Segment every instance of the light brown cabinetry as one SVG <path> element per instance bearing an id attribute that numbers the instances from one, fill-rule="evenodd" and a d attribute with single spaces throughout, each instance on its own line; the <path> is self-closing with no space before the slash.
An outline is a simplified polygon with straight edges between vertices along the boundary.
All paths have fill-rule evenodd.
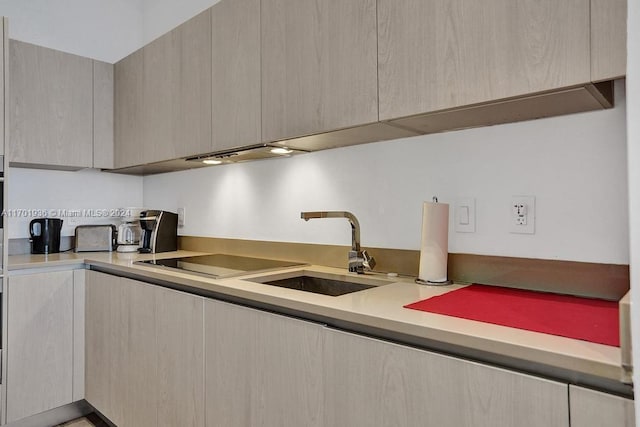
<path id="1" fill-rule="evenodd" d="M 178 158 L 211 151 L 211 17 L 209 9 L 150 43 L 143 48 L 143 139 L 144 156 L 143 161 L 147 163 Z"/>
<path id="2" fill-rule="evenodd" d="M 113 128 L 114 124 L 113 99 L 114 94 L 113 65 L 35 45 L 10 40 L 10 97 L 8 101 L 10 126 L 8 149 L 9 160 L 13 165 L 59 169 L 78 169 L 88 167 L 113 169 Z"/>
<path id="3" fill-rule="evenodd" d="M 627 31 L 627 0 L 591 0 L 591 81 L 600 81 L 623 77 L 626 75 L 626 62 L 627 52 L 626 45 Z"/>
<path id="4" fill-rule="evenodd" d="M 90 59 L 10 39 L 9 77 L 11 87 L 9 102 L 10 135 L 8 150 L 9 161 L 15 164 L 32 165 L 43 165 L 60 168 L 93 167 L 93 61 Z"/>
<path id="5" fill-rule="evenodd" d="M 218 426 L 404 426 L 431 425 L 458 427 L 508 426 L 547 427 L 633 425 L 633 401 L 566 384 L 330 328 L 324 325 L 225 302 L 203 298 L 141 282 L 88 270 L 86 296 L 86 400 L 120 427 L 153 425 Z"/>
<path id="6" fill-rule="evenodd" d="M 569 402 L 571 410 L 571 427 L 607 427 L 611 426 L 622 427 L 632 427 L 636 425 L 635 420 L 634 401 L 632 400 L 592 390 L 577 386 L 569 385 Z"/>
<path id="7" fill-rule="evenodd" d="M 114 65 L 108 63 L 97 61 L 93 61 L 93 102 L 94 106 L 93 117 L 93 168 L 113 169 L 114 165 Z"/>
<path id="8" fill-rule="evenodd" d="M 203 392 L 204 383 L 203 360 L 203 310 L 201 298 L 168 290 L 140 282 L 90 271 L 87 275 L 86 306 L 86 400 L 118 426 L 203 426 Z"/>
<path id="9" fill-rule="evenodd" d="M 158 426 L 168 427 L 181 426 L 200 427 L 204 426 L 204 323 L 204 303 L 202 298 L 171 290 L 156 287 L 156 313 L 158 377 L 157 381 L 158 399 Z"/>
<path id="10" fill-rule="evenodd" d="M 211 151 L 211 19 L 209 9 L 152 42 L 115 64 L 115 168 L 121 168 L 179 158 Z"/>
<path id="11" fill-rule="evenodd" d="M 260 28 L 260 0 L 223 0 L 211 7 L 212 33 L 212 150 L 216 151 L 260 143 L 261 139 Z"/>
<path id="12" fill-rule="evenodd" d="M 221 302 L 207 300 L 205 304 L 206 358 L 206 418 L 208 426 L 322 426 L 328 425 L 323 419 L 322 350 L 323 346 L 321 325 Z"/>
<path id="13" fill-rule="evenodd" d="M 7 298 L 7 328 L 8 332 L 6 354 L 7 371 L 6 386 L 6 421 L 10 422 L 73 402 L 84 398 L 83 393 L 84 372 L 82 364 L 84 349 L 81 314 L 83 310 L 84 270 L 25 274 L 10 277 L 3 297 Z"/>
<path id="14" fill-rule="evenodd" d="M 430 425 L 460 427 L 528 426 L 532 427 L 569 426 L 569 411 L 567 399 L 567 385 L 390 343 L 326 328 L 324 353 L 325 403 L 325 425 L 372 426 L 407 426 Z"/>
<path id="15" fill-rule="evenodd" d="M 114 162 L 116 168 L 120 168 L 144 163 L 145 154 L 143 147 L 144 134 L 143 129 L 143 52 L 141 48 L 115 64 L 114 69 L 114 150 Z"/>
<path id="16" fill-rule="evenodd" d="M 147 286 L 134 286 L 131 281 L 89 271 L 87 272 L 85 329 L 86 339 L 86 380 L 85 393 L 88 401 L 118 426 L 157 426 L 156 400 L 157 391 L 152 382 L 158 373 L 154 350 L 156 338 L 154 290 Z"/>
<path id="17" fill-rule="evenodd" d="M 459 107 L 581 84 L 590 81 L 589 0 L 569 0 L 560 2 L 553 0 L 494 0 L 479 2 L 472 0 L 398 1 L 392 0 L 378 0 L 378 18 L 380 118 L 384 120 Z"/>
<path id="18" fill-rule="evenodd" d="M 116 167 L 122 168 L 263 143 L 280 141 L 295 148 L 315 150 L 463 128 L 481 126 L 608 108 L 612 106 L 612 86 L 608 80 L 625 75 L 625 0 L 566 0 L 492 0 L 481 2 L 470 0 L 399 1 L 391 0 L 318 1 L 314 0 L 224 0 L 116 65 Z M 171 162 L 129 170 L 134 173 L 188 168 L 193 163 Z"/>
<path id="19" fill-rule="evenodd" d="M 261 4 L 262 92 L 262 137 L 265 142 L 285 139 L 331 131 L 376 122 L 378 118 L 377 77 L 376 0 L 329 1 L 303 0 L 263 0 Z"/>

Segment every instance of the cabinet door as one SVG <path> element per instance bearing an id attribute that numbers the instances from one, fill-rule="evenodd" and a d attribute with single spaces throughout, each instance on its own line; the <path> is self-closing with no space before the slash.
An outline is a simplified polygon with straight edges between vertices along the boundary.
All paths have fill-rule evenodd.
<path id="1" fill-rule="evenodd" d="M 325 132 L 378 121 L 377 74 L 376 0 L 325 0 L 261 0 L 262 90 L 262 137 L 265 142 Z"/>
<path id="2" fill-rule="evenodd" d="M 314 426 L 335 425 L 339 424 L 324 424 L 322 416 L 322 326 L 239 306 L 208 300 L 205 302 L 206 388 L 206 418 L 208 426 Z"/>
<path id="3" fill-rule="evenodd" d="M 213 151 L 228 149 L 246 145 L 261 143 L 260 40 L 260 0 L 223 0 L 211 7 L 212 29 L 212 129 Z"/>
<path id="4" fill-rule="evenodd" d="M 114 167 L 114 65 L 98 61 L 93 61 L 93 79 L 94 83 L 93 88 L 94 112 L 93 117 L 93 167 L 97 168 L 110 169 Z"/>
<path id="5" fill-rule="evenodd" d="M 325 403 L 326 425 L 361 426 L 406 426 L 477 427 L 513 426 L 532 427 L 569 426 L 567 385 L 411 348 L 328 329 L 325 332 Z"/>
<path id="6" fill-rule="evenodd" d="M 122 405 L 115 395 L 119 380 L 116 356 L 123 349 L 116 335 L 117 324 L 122 318 L 120 313 L 126 311 L 117 305 L 126 301 L 118 279 L 102 274 L 87 270 L 86 276 L 85 299 L 85 366 L 86 370 L 85 381 L 85 395 L 87 400 L 104 415 L 115 422 L 120 422 L 122 418 Z"/>
<path id="7" fill-rule="evenodd" d="M 627 31 L 627 0 L 591 0 L 591 81 L 600 81 L 623 77 L 626 75 L 626 66 L 627 50 L 626 45 Z"/>
<path id="8" fill-rule="evenodd" d="M 204 425 L 204 383 L 203 302 L 202 298 L 111 275 L 88 271 L 86 285 L 86 400 L 119 427 L 162 426 L 177 426 L 200 427 Z"/>
<path id="9" fill-rule="evenodd" d="M 203 331 L 204 325 L 203 298 L 171 290 L 155 287 L 156 299 L 156 321 L 158 373 L 157 383 L 158 401 L 158 426 L 172 427 L 176 426 L 193 427 L 204 427 L 204 346 Z"/>
<path id="10" fill-rule="evenodd" d="M 143 114 L 143 60 L 142 49 L 140 49 L 115 64 L 114 73 L 114 104 L 114 127 L 115 131 L 114 154 L 115 167 L 119 168 L 142 164 L 144 157 L 142 122 Z"/>
<path id="11" fill-rule="evenodd" d="M 141 286 L 134 281 L 89 271 L 87 275 L 86 292 L 86 400 L 119 427 L 132 426 L 157 426 L 157 381 L 155 302 L 153 288 L 149 286 Z"/>
<path id="12" fill-rule="evenodd" d="M 393 0 L 378 0 L 378 15 L 380 120 L 385 120 L 495 100 L 590 82 L 589 0 L 483 0 L 408 0 L 400 2 Z"/>
<path id="13" fill-rule="evenodd" d="M 636 425 L 635 423 L 634 400 L 620 397 L 572 385 L 570 385 L 569 389 L 571 416 L 571 427 L 607 427 L 611 426 L 624 427 L 632 427 Z"/>
<path id="14" fill-rule="evenodd" d="M 10 277 L 4 297 L 8 298 L 7 311 L 7 397 L 7 423 L 51 409 L 72 402 L 73 384 L 73 275 L 71 271 L 32 274 Z"/>
<path id="15" fill-rule="evenodd" d="M 93 125 L 93 63 L 91 59 L 17 41 L 10 40 L 9 76 L 11 89 L 9 98 L 10 118 L 9 162 L 35 165 L 47 165 L 73 168 L 92 167 Z"/>
<path id="16" fill-rule="evenodd" d="M 143 49 L 144 64 L 143 93 L 143 100 L 144 163 L 148 163 L 204 153 L 211 151 L 211 19 L 209 9 L 147 45 Z"/>

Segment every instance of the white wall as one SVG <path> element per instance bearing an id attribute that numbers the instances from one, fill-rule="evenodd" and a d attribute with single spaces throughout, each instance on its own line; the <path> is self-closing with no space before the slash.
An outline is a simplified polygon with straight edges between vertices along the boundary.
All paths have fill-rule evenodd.
<path id="1" fill-rule="evenodd" d="M 181 234 L 247 239 L 335 244 L 350 244 L 349 223 L 338 219 L 301 221 L 300 210 L 350 210 L 359 218 L 362 229 L 362 243 L 367 246 L 410 249 L 419 249 L 422 202 L 437 194 L 441 202 L 451 202 L 459 197 L 475 197 L 477 201 L 477 232 L 473 234 L 450 232 L 450 252 L 624 264 L 628 262 L 628 223 L 624 84 L 616 86 L 617 106 L 610 110 L 418 137 L 306 154 L 296 157 L 222 166 L 144 177 L 144 202 L 146 206 L 174 211 L 179 207 L 186 207 L 187 219 Z M 536 235 L 518 235 L 508 233 L 511 195 L 536 195 Z"/>
<path id="2" fill-rule="evenodd" d="M 143 0 L 0 0 L 0 16 L 9 17 L 9 36 L 15 39 L 75 54 L 113 63 L 144 45 L 143 28 Z"/>
<path id="3" fill-rule="evenodd" d="M 627 115 L 628 139 L 629 201 L 630 223 L 630 245 L 631 301 L 631 325 L 634 368 L 634 384 L 640 384 L 640 264 L 640 119 L 640 2 L 631 0 L 628 4 L 628 37 L 627 48 L 628 52 L 627 69 L 627 76 L 628 108 Z M 636 426 L 640 426 L 640 399 L 635 399 Z"/>
<path id="4" fill-rule="evenodd" d="M 187 1 L 163 0 L 141 0 L 143 4 L 143 20 L 142 24 L 144 45 L 200 13 L 220 1 L 218 0 L 191 0 Z"/>
<path id="5" fill-rule="evenodd" d="M 57 210 L 100 209 L 109 210 L 122 207 L 140 206 L 142 202 L 142 177 L 113 174 L 90 169 L 74 172 L 11 168 L 8 175 L 8 202 L 11 209 L 7 211 L 9 218 L 8 222 L 9 238 L 29 238 L 28 227 L 30 220 L 43 215 L 25 215 L 24 210 L 48 210 L 51 216 L 59 215 Z M 119 219 L 98 217 L 89 212 L 87 217 L 74 218 L 64 217 L 62 235 L 73 235 L 75 226 L 83 224 L 119 224 Z"/>
<path id="6" fill-rule="evenodd" d="M 0 0 L 0 16 L 9 17 L 9 34 L 11 38 L 83 56 L 114 63 L 211 6 L 220 0 L 194 0 L 184 1 L 162 0 Z"/>

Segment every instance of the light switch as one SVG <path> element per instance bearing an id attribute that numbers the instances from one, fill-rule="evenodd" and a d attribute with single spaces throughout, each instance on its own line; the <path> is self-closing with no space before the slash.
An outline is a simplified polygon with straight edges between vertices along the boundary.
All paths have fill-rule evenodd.
<path id="1" fill-rule="evenodd" d="M 460 206 L 459 213 L 459 224 L 462 225 L 468 225 L 469 223 L 469 207 L 467 206 Z"/>
<path id="2" fill-rule="evenodd" d="M 460 198 L 456 200 L 455 211 L 455 232 L 474 233 L 475 231 L 475 198 Z"/>

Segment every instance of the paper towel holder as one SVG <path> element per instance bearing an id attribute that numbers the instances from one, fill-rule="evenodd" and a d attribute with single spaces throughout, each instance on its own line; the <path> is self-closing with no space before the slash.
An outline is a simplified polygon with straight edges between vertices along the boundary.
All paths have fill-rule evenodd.
<path id="1" fill-rule="evenodd" d="M 415 279 L 415 283 L 422 285 L 437 286 L 441 286 L 450 285 L 454 282 L 446 277 L 447 262 L 445 256 L 444 264 L 445 272 L 445 280 L 424 280 L 420 278 L 422 275 L 422 259 L 423 255 L 421 250 L 421 257 L 420 270 L 419 277 Z M 423 211 L 423 244 L 424 246 L 425 226 L 426 206 L 430 204 L 425 201 L 425 211 Z M 431 204 L 436 205 L 438 204 L 438 198 L 433 195 Z M 446 215 L 447 227 L 448 225 L 448 205 L 445 204 L 446 208 Z M 448 232 L 445 231 L 445 239 L 447 239 Z M 445 253 L 446 251 L 446 245 L 445 247 Z"/>

